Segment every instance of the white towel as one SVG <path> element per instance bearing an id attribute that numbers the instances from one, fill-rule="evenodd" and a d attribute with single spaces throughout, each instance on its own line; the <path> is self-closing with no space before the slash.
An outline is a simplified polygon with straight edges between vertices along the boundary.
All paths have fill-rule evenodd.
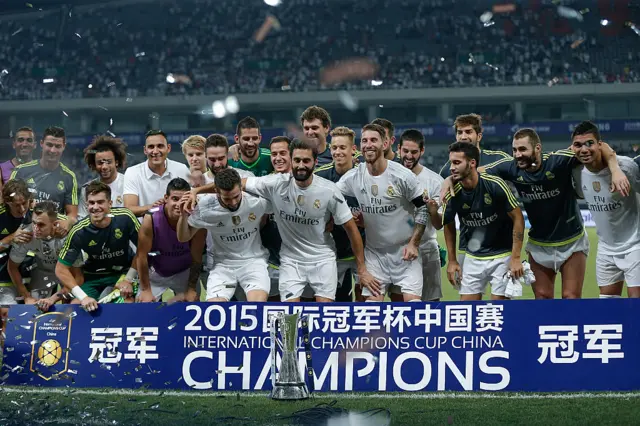
<path id="1" fill-rule="evenodd" d="M 530 286 L 530 285 L 535 282 L 535 277 L 531 269 L 530 264 L 526 261 L 522 261 L 523 265 L 524 275 L 520 279 L 516 279 L 511 276 L 511 271 L 507 272 L 504 277 L 505 283 L 506 285 L 505 296 L 510 298 L 521 297 L 522 295 L 522 284 Z"/>

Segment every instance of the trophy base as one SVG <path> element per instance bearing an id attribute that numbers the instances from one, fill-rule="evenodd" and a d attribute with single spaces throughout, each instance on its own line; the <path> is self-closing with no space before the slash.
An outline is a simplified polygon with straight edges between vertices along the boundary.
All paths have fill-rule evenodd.
<path id="1" fill-rule="evenodd" d="M 300 382 L 296 383 L 276 383 L 275 387 L 272 390 L 271 395 L 271 399 L 278 400 L 304 400 L 309 398 L 309 392 L 307 387 L 304 382 Z"/>

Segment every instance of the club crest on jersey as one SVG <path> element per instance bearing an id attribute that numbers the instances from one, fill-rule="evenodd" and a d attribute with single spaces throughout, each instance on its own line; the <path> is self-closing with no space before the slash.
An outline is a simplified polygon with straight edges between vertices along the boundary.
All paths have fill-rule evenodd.
<path id="1" fill-rule="evenodd" d="M 389 185 L 387 189 L 387 195 L 392 197 L 396 194 L 395 193 L 393 186 Z"/>
<path id="2" fill-rule="evenodd" d="M 484 196 L 484 200 L 485 204 L 490 205 L 492 204 L 492 199 L 489 194 L 485 194 Z"/>
<path id="3" fill-rule="evenodd" d="M 118 239 L 122 238 L 123 235 L 121 230 L 118 228 L 116 228 L 114 234 L 115 238 Z"/>
<path id="4" fill-rule="evenodd" d="M 299 195 L 297 198 L 297 204 L 301 206 L 303 206 L 304 205 L 305 199 L 303 195 Z"/>
<path id="5" fill-rule="evenodd" d="M 63 181 L 59 181 L 57 185 L 57 189 L 60 191 L 64 191 L 65 187 L 64 183 Z"/>
<path id="6" fill-rule="evenodd" d="M 592 186 L 593 188 L 596 192 L 600 192 L 601 190 L 601 186 L 600 182 L 594 181 L 596 182 L 592 182 Z"/>
<path id="7" fill-rule="evenodd" d="M 232 222 L 234 226 L 238 226 L 241 222 L 241 220 L 240 216 L 232 216 Z"/>
<path id="8" fill-rule="evenodd" d="M 545 175 L 548 180 L 551 180 L 555 178 L 555 175 L 551 172 L 547 171 L 546 173 L 545 171 Z"/>
<path id="9" fill-rule="evenodd" d="M 116 199 L 116 203 L 121 204 L 123 203 L 123 200 L 122 196 L 118 195 Z"/>
<path id="10" fill-rule="evenodd" d="M 316 199 L 313 204 L 314 208 L 319 209 L 321 207 L 321 203 L 319 199 Z"/>
<path id="11" fill-rule="evenodd" d="M 372 185 L 371 188 L 371 192 L 374 197 L 378 195 L 378 186 L 376 185 Z"/>
<path id="12" fill-rule="evenodd" d="M 256 216 L 252 211 L 248 216 L 248 220 L 251 221 L 255 221 L 256 217 Z"/>

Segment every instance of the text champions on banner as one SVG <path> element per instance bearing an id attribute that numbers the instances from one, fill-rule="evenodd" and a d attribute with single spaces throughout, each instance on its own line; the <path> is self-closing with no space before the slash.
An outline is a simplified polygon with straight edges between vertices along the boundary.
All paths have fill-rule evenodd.
<path id="1" fill-rule="evenodd" d="M 557 300 L 421 304 L 268 304 L 230 303 L 102 305 L 94 316 L 79 309 L 56 306 L 57 312 L 39 315 L 33 306 L 15 305 L 10 309 L 2 380 L 12 385 L 214 390 L 219 391 L 265 391 L 271 388 L 269 318 L 276 312 L 298 312 L 309 317 L 316 391 L 561 391 L 640 390 L 640 370 L 635 365 L 640 356 L 640 300 L 618 299 L 614 300 Z M 300 344 L 300 370 L 305 368 L 304 350 Z"/>

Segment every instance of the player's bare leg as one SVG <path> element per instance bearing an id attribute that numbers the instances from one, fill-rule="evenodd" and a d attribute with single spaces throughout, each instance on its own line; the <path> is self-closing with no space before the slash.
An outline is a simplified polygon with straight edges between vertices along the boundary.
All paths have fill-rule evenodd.
<path id="1" fill-rule="evenodd" d="M 463 301 L 477 301 L 482 300 L 482 294 L 478 293 L 479 294 L 464 294 L 460 295 L 460 300 Z"/>
<path id="2" fill-rule="evenodd" d="M 627 287 L 627 294 L 629 298 L 640 298 L 640 287 Z"/>
<path id="3" fill-rule="evenodd" d="M 410 302 L 416 300 L 420 301 L 421 300 L 421 296 L 416 295 L 407 293 L 403 293 L 403 301 L 406 302 Z"/>
<path id="4" fill-rule="evenodd" d="M 554 299 L 554 286 L 556 274 L 553 269 L 547 268 L 537 263 L 533 257 L 529 253 L 529 262 L 533 273 L 535 277 L 535 283 L 532 283 L 532 288 L 536 299 Z M 564 273 L 563 278 L 564 280 Z"/>
<path id="5" fill-rule="evenodd" d="M 578 299 L 582 297 L 582 292 L 585 276 L 587 255 L 583 252 L 574 252 L 563 264 L 560 269 L 562 280 L 562 299 Z"/>
<path id="6" fill-rule="evenodd" d="M 207 302 L 229 302 L 229 300 L 225 298 L 214 297 L 214 298 L 207 299 Z"/>
<path id="7" fill-rule="evenodd" d="M 601 297 L 605 297 L 609 296 L 610 297 L 614 296 L 621 297 L 624 284 L 624 281 L 620 281 L 615 283 L 599 287 Z"/>
<path id="8" fill-rule="evenodd" d="M 362 287 L 360 284 L 356 284 L 354 287 L 355 295 L 355 301 L 358 302 L 363 302 L 365 301 L 365 297 L 362 294 Z"/>
<path id="9" fill-rule="evenodd" d="M 511 300 L 507 297 L 502 295 L 496 295 L 492 294 L 491 296 L 491 300 Z"/>
<path id="10" fill-rule="evenodd" d="M 334 299 L 327 298 L 318 296 L 315 296 L 315 301 L 321 303 L 329 303 L 334 302 Z"/>
<path id="11" fill-rule="evenodd" d="M 260 290 L 253 290 L 251 291 L 250 291 L 246 294 L 248 303 L 249 302 L 266 302 L 268 298 L 268 293 L 264 291 Z"/>

